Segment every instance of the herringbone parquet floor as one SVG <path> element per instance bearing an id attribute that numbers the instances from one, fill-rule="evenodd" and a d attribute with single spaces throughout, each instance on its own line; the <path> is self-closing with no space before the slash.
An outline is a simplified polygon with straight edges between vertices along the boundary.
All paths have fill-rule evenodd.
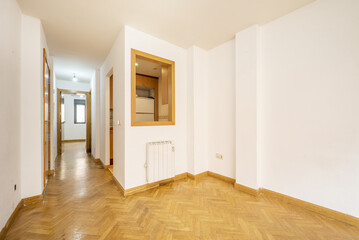
<path id="1" fill-rule="evenodd" d="M 72 143 L 65 146 L 66 150 L 62 157 L 58 161 L 55 175 L 49 182 L 44 202 L 25 207 L 21 211 L 8 234 L 7 239 L 139 239 L 198 239 L 211 240 L 240 239 L 276 239 L 280 240 L 309 239 L 317 240 L 340 239 L 359 239 L 359 228 L 354 227 L 316 214 L 271 198 L 261 197 L 256 198 L 234 189 L 232 185 L 210 177 L 202 178 L 196 182 L 191 180 L 183 180 L 125 198 L 123 198 L 112 181 L 111 174 L 103 169 L 86 155 L 83 144 Z"/>

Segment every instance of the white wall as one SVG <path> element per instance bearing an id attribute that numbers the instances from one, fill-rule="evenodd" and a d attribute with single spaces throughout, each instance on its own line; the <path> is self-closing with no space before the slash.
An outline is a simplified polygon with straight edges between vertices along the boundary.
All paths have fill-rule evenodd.
<path id="1" fill-rule="evenodd" d="M 145 184 L 145 143 L 151 141 L 174 140 L 176 145 L 176 174 L 186 172 L 197 173 L 208 170 L 230 177 L 235 177 L 237 183 L 254 188 L 263 187 L 359 217 L 359 192 L 351 190 L 358 187 L 359 174 L 355 172 L 359 167 L 356 159 L 359 155 L 357 148 L 359 128 L 356 108 L 359 70 L 358 37 L 358 2 L 353 0 L 317 0 L 316 2 L 261 27 L 253 26 L 237 34 L 235 39 L 206 52 L 194 46 L 188 51 L 128 27 L 122 29 L 101 70 L 100 92 L 101 132 L 101 160 L 108 164 L 108 149 L 104 148 L 108 140 L 106 113 L 106 83 L 109 72 L 113 71 L 115 96 L 114 105 L 114 120 L 121 120 L 122 126 L 115 126 L 114 135 L 115 150 L 114 154 L 115 176 L 126 189 Z M 176 61 L 176 126 L 131 127 L 130 64 L 130 52 L 132 48 Z M 207 141 L 198 141 L 204 139 L 200 122 L 208 129 Z M 224 160 L 215 159 L 215 153 L 222 153 Z M 202 152 L 206 148 L 203 159 L 196 161 Z M 198 109 L 207 102 L 208 109 Z M 201 93 L 201 84 L 207 89 Z M 198 110 L 204 114 L 196 114 Z"/>
<path id="2" fill-rule="evenodd" d="M 187 129 L 187 140 L 186 138 L 187 144 L 187 172 L 194 174 L 194 120 L 193 122 L 194 114 L 194 105 L 193 107 L 194 97 L 193 83 L 194 75 L 194 47 L 191 48 L 187 50 L 187 84 L 186 88 L 187 94 Z"/>
<path id="3" fill-rule="evenodd" d="M 100 70 L 100 140 L 100 158 L 104 165 L 110 165 L 109 138 L 109 78 L 113 73 L 113 120 L 121 120 L 121 125 L 113 125 L 113 163 L 114 175 L 121 185 L 125 187 L 125 124 L 124 126 L 125 118 L 125 96 L 124 92 L 125 86 L 124 77 L 125 73 L 124 68 L 125 65 L 124 60 L 124 50 L 125 44 L 124 29 L 122 29 L 119 34 L 112 48 Z"/>
<path id="4" fill-rule="evenodd" d="M 1 31 L 0 46 L 0 73 L 1 77 L 0 98 L 0 107 L 1 111 L 0 116 L 0 182 L 0 230 L 4 227 L 11 214 L 21 199 L 20 164 L 20 82 L 20 74 L 21 26 L 21 12 L 15 0 L 4 0 L 0 2 L 0 27 Z M 14 184 L 17 184 L 17 190 L 14 191 Z"/>
<path id="5" fill-rule="evenodd" d="M 260 165 L 257 151 L 258 131 L 257 121 L 258 117 L 258 104 L 257 99 L 258 95 L 257 91 L 259 79 L 259 68 L 258 64 L 259 60 L 259 27 L 255 25 L 236 34 L 235 43 L 235 53 L 236 105 L 236 125 L 235 129 L 236 133 L 236 182 L 249 187 L 257 189 L 260 187 L 259 178 L 259 169 Z"/>
<path id="6" fill-rule="evenodd" d="M 146 183 L 144 163 L 146 159 L 146 143 L 151 141 L 174 140 L 176 147 L 176 174 L 182 173 L 187 171 L 186 150 L 186 125 L 187 121 L 186 108 L 187 103 L 186 88 L 186 50 L 163 41 L 126 26 L 120 33 L 109 54 L 104 64 L 101 68 L 101 84 L 100 88 L 101 94 L 101 160 L 108 165 L 108 149 L 105 148 L 105 144 L 108 140 L 106 116 L 106 83 L 109 72 L 113 71 L 114 97 L 114 120 L 121 120 L 122 126 L 114 125 L 114 175 L 122 185 L 126 189 L 144 184 Z M 131 52 L 131 48 L 143 51 L 172 60 L 176 61 L 176 126 L 131 127 L 131 68 L 130 64 Z"/>
<path id="7" fill-rule="evenodd" d="M 144 165 L 146 158 L 146 143 L 156 141 L 170 140 L 174 141 L 176 147 L 175 154 L 176 163 L 175 166 L 176 175 L 187 171 L 186 151 L 187 109 L 186 80 L 187 76 L 186 69 L 186 50 L 154 37 L 126 26 L 125 29 L 125 118 L 125 127 L 126 131 L 125 138 L 125 163 L 126 167 L 125 176 L 126 180 L 124 188 L 129 188 L 141 185 L 146 183 L 146 177 Z M 159 126 L 131 127 L 131 48 L 146 52 L 158 56 L 175 61 L 175 88 L 176 92 L 175 96 L 176 124 L 173 126 Z"/>
<path id="8" fill-rule="evenodd" d="M 42 28 L 40 20 L 28 16 L 22 15 L 21 60 L 21 87 L 20 89 L 21 97 L 21 182 L 22 186 L 21 191 L 22 198 L 30 197 L 41 194 L 43 189 L 43 119 L 42 89 L 43 77 L 43 48 L 47 48 L 47 53 L 49 52 L 46 45 L 46 40 Z"/>
<path id="9" fill-rule="evenodd" d="M 59 79 L 56 80 L 56 85 L 58 89 L 72 90 L 77 91 L 87 91 L 87 92 L 91 90 L 91 83 L 89 82 L 77 82 L 65 80 Z"/>
<path id="10" fill-rule="evenodd" d="M 1 90 L 1 108 L 4 112 L 0 118 L 1 125 L 6 128 L 1 130 L 1 140 L 2 154 L 0 170 L 6 170 L 6 172 L 0 174 L 0 187 L 2 193 L 0 199 L 0 225 L 2 228 L 21 198 L 25 198 L 41 194 L 43 189 L 43 110 L 42 100 L 43 74 L 43 47 L 49 52 L 47 47 L 46 40 L 41 24 L 40 20 L 28 16 L 22 15 L 16 1 L 5 0 L 0 3 L 0 26 L 4 34 L 1 40 L 1 73 L 2 79 L 6 79 Z M 51 58 L 47 56 L 50 66 L 52 65 Z M 17 191 L 14 193 L 14 184 L 17 184 Z"/>
<path id="11" fill-rule="evenodd" d="M 82 124 L 75 124 L 74 121 L 74 101 L 75 99 L 86 100 L 86 98 L 85 97 L 81 98 L 80 96 L 69 94 L 64 94 L 65 122 L 63 125 L 63 140 L 85 140 L 86 138 L 86 123 Z"/>
<path id="12" fill-rule="evenodd" d="M 208 139 L 209 143 L 208 152 L 208 165 L 210 171 L 232 178 L 235 178 L 235 130 L 235 52 L 234 54 L 235 46 L 234 40 L 231 40 L 215 48 L 208 51 L 208 81 L 209 83 L 207 100 L 204 104 L 208 105 L 209 112 L 208 118 Z M 222 154 L 223 160 L 216 158 L 216 153 Z"/>
<path id="13" fill-rule="evenodd" d="M 187 154 L 188 160 L 187 159 L 188 173 L 197 174 L 208 171 L 208 140 L 209 132 L 208 120 L 210 106 L 208 104 L 208 52 L 194 46 L 187 51 L 187 69 L 188 67 L 187 76 L 187 102 L 188 107 L 187 114 L 187 146 L 188 150 Z"/>
<path id="14" fill-rule="evenodd" d="M 263 103 L 263 187 L 326 207 L 359 217 L 359 147 L 359 43 L 359 0 L 319 0 L 305 7 L 263 26 L 262 33 Z"/>

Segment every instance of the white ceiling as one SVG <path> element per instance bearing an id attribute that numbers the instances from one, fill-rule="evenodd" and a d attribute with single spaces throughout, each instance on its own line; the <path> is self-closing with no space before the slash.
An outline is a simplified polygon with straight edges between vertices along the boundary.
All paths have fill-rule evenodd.
<path id="1" fill-rule="evenodd" d="M 91 82 L 92 75 L 94 74 L 95 70 L 85 62 L 84 61 L 69 57 L 54 57 L 54 63 L 56 78 L 58 80 L 63 80 L 72 81 L 74 73 L 75 73 L 76 77 L 78 80 L 78 82 L 82 82 L 87 83 Z"/>
<path id="2" fill-rule="evenodd" d="M 108 0 L 104 1 L 98 0 L 17 0 L 23 13 L 41 19 L 43 25 L 51 55 L 55 56 L 64 55 L 76 56 L 92 68 L 100 67 L 120 30 L 125 24 L 177 45 L 186 48 L 195 45 L 205 49 L 210 49 L 234 37 L 234 34 L 253 24 L 263 24 L 288 13 L 315 0 L 149 0 Z"/>

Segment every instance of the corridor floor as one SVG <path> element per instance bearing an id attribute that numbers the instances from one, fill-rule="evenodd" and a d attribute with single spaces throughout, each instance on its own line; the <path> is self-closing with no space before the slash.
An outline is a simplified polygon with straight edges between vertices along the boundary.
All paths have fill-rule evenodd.
<path id="1" fill-rule="evenodd" d="M 8 234 L 7 239 L 137 239 L 203 239 L 207 240 L 242 239 L 312 239 L 316 240 L 325 239 L 359 239 L 359 228 L 327 218 L 292 205 L 287 204 L 275 199 L 264 197 L 256 198 L 236 190 L 228 183 L 209 177 L 205 177 L 196 181 L 188 180 L 182 180 L 125 198 L 120 193 L 112 181 L 112 175 L 85 153 L 84 143 L 65 143 L 65 153 L 57 161 L 55 174 L 49 181 L 43 202 L 24 207 L 20 212 Z"/>

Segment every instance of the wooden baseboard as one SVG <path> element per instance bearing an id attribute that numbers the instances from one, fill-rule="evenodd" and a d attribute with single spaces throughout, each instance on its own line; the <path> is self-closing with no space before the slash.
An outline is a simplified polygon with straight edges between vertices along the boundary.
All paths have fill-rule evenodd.
<path id="1" fill-rule="evenodd" d="M 23 199 L 23 205 L 25 206 L 36 203 L 41 202 L 43 199 L 43 194 L 39 194 L 41 195 L 38 195 L 26 198 Z"/>
<path id="2" fill-rule="evenodd" d="M 276 192 L 266 189 L 261 189 L 262 194 L 266 196 L 273 197 L 288 203 L 289 204 L 295 205 L 316 213 L 333 219 L 339 221 L 359 227 L 359 218 L 330 209 L 321 206 L 308 202 L 295 198 Z"/>
<path id="3" fill-rule="evenodd" d="M 125 195 L 125 191 L 123 187 L 122 186 L 114 176 L 112 176 L 113 181 L 116 186 L 119 190 L 124 197 Z"/>
<path id="4" fill-rule="evenodd" d="M 174 181 L 182 180 L 180 179 L 186 179 L 188 177 L 188 173 L 187 172 L 180 174 L 176 175 L 175 174 Z"/>
<path id="5" fill-rule="evenodd" d="M 234 185 L 234 188 L 246 193 L 247 193 L 253 196 L 258 196 L 260 195 L 260 191 L 243 185 L 239 184 L 235 182 L 235 179 L 228 177 L 210 171 L 206 171 L 207 175 L 232 184 Z M 204 173 L 198 174 L 194 176 L 194 179 L 197 179 L 206 175 Z"/>
<path id="6" fill-rule="evenodd" d="M 234 188 L 251 195 L 256 197 L 262 194 L 266 196 L 273 197 L 294 205 L 304 208 L 311 211 L 333 219 L 359 227 L 359 218 L 354 217 L 340 212 L 323 207 L 279 193 L 266 189 L 256 189 L 252 188 L 236 183 L 234 179 L 215 173 L 208 171 L 202 173 L 194 175 L 190 173 L 184 173 L 177 175 L 173 178 L 168 179 L 154 183 L 146 184 L 132 188 L 124 190 L 124 189 L 114 176 L 113 178 L 114 182 L 120 191 L 125 197 L 131 195 L 151 189 L 167 183 L 183 179 L 189 178 L 195 180 L 205 176 L 210 176 L 215 178 L 221 180 L 234 184 Z"/>
<path id="7" fill-rule="evenodd" d="M 260 195 L 260 190 L 252 188 L 236 183 L 234 183 L 234 188 L 251 195 L 256 197 Z"/>
<path id="8" fill-rule="evenodd" d="M 128 196 L 141 192 L 146 191 L 159 186 L 167 184 L 171 182 L 177 181 L 179 180 L 186 179 L 188 175 L 187 171 L 186 173 L 179 174 L 172 178 L 167 179 L 159 181 L 153 183 L 149 183 L 135 187 L 131 188 L 125 190 L 122 186 L 113 175 L 113 180 L 115 184 L 118 188 L 124 197 Z"/>
<path id="9" fill-rule="evenodd" d="M 91 155 L 92 157 L 96 163 L 100 163 L 103 167 L 104 169 L 108 169 L 111 165 L 104 165 L 104 164 L 100 158 L 96 158 L 96 160 L 91 153 Z"/>
<path id="10" fill-rule="evenodd" d="M 170 182 L 177 181 L 182 179 L 186 179 L 187 177 L 196 180 L 206 176 L 210 176 L 230 183 L 234 183 L 235 181 L 234 179 L 218 174 L 208 171 L 202 173 L 194 175 L 186 172 L 181 174 L 179 174 L 172 178 L 167 179 L 152 183 L 150 183 L 124 190 L 124 189 L 118 182 L 114 177 L 115 183 L 123 194 L 125 196 L 127 196 L 135 194 L 141 192 L 166 184 Z"/>
<path id="11" fill-rule="evenodd" d="M 190 173 L 187 173 L 188 177 L 189 178 L 193 180 L 197 180 L 203 177 L 208 176 L 208 171 L 207 171 L 197 174 L 194 175 Z"/>
<path id="12" fill-rule="evenodd" d="M 92 157 L 96 163 L 100 163 L 101 164 L 104 169 L 105 167 L 105 166 L 101 160 L 100 158 L 93 158 L 95 157 L 91 154 Z"/>
<path id="13" fill-rule="evenodd" d="M 156 187 L 160 186 L 160 183 L 158 182 L 146 184 L 131 188 L 125 190 L 115 177 L 113 175 L 113 181 L 114 183 L 117 187 L 121 193 L 124 197 L 148 190 Z M 162 185 L 165 181 L 166 180 L 160 182 L 162 182 Z M 171 182 L 170 180 L 169 182 Z"/>
<path id="14" fill-rule="evenodd" d="M 207 175 L 230 183 L 234 183 L 234 188 L 251 195 L 256 197 L 262 194 L 266 196 L 277 198 L 290 204 L 296 205 L 303 208 L 308 210 L 339 221 L 359 227 L 359 218 L 330 209 L 320 206 L 298 199 L 279 193 L 266 189 L 256 189 L 252 188 L 236 183 L 234 179 L 218 174 L 208 171 L 202 173 L 194 175 L 190 173 L 184 173 L 177 175 L 172 179 L 167 179 L 163 181 L 175 181 L 183 179 L 188 178 L 196 180 Z M 124 196 L 131 195 L 140 192 L 159 186 L 160 182 L 142 185 L 140 186 L 125 190 L 117 180 L 113 177 L 116 186 L 117 186 Z"/>
<path id="15" fill-rule="evenodd" d="M 21 200 L 20 201 L 3 228 L 0 233 L 0 240 L 4 240 L 16 217 L 18 215 L 21 208 L 26 206 L 32 204 L 39 202 L 43 200 L 43 194 L 27 198 L 25 198 Z"/>
<path id="16" fill-rule="evenodd" d="M 71 140 L 63 140 L 60 142 L 64 143 L 68 143 L 79 142 L 84 142 L 87 140 L 85 139 L 73 139 Z"/>
<path id="17" fill-rule="evenodd" d="M 201 178 L 206 176 L 210 176 L 218 179 L 221 180 L 234 184 L 235 183 L 235 179 L 218 174 L 210 171 L 207 171 L 194 175 L 190 173 L 187 173 L 188 177 L 189 178 L 193 180 L 197 180 Z"/>
<path id="18" fill-rule="evenodd" d="M 187 173 L 187 177 L 193 180 L 195 179 L 195 175 L 191 174 L 192 173 Z"/>
<path id="19" fill-rule="evenodd" d="M 190 173 L 186 172 L 181 174 L 176 175 L 175 177 L 156 182 L 142 185 L 128 189 L 125 190 L 113 175 L 113 179 L 115 184 L 123 195 L 124 197 L 131 195 L 141 192 L 166 184 L 170 182 L 176 181 L 188 178 L 195 180 L 197 180 L 203 177 L 208 176 L 214 177 L 214 178 L 228 182 L 233 184 L 235 181 L 235 179 L 230 178 L 213 172 L 207 171 L 194 175 Z M 106 169 L 109 165 L 105 165 L 104 168 Z"/>
<path id="20" fill-rule="evenodd" d="M 218 179 L 221 180 L 234 184 L 235 183 L 235 179 L 221 175 L 222 174 L 213 173 L 215 172 L 208 171 L 208 176 L 210 176 Z"/>
<path id="21" fill-rule="evenodd" d="M 174 178 L 171 178 L 167 179 L 151 183 L 146 184 L 131 188 L 125 190 L 125 196 L 133 195 L 134 194 L 145 191 L 149 190 L 153 188 L 160 187 L 158 186 L 164 185 L 171 182 L 174 182 Z"/>
<path id="22" fill-rule="evenodd" d="M 10 217 L 3 228 L 0 233 L 0 240 L 4 240 L 9 230 L 18 214 L 20 210 L 23 206 L 24 205 L 23 200 L 20 200 L 20 201 L 17 206 L 14 210 Z"/>

